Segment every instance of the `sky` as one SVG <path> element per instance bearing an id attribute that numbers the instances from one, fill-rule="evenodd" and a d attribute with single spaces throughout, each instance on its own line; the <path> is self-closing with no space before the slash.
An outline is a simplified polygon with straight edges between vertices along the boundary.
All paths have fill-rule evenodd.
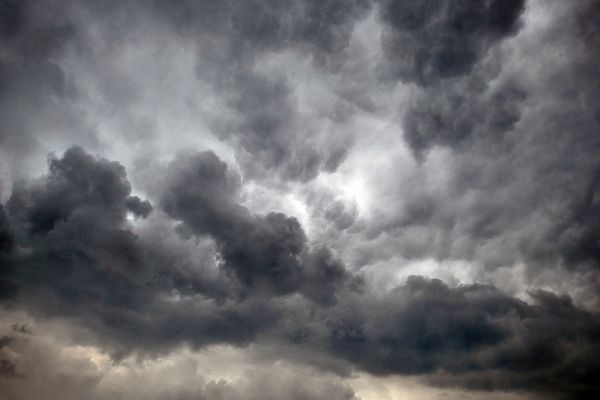
<path id="1" fill-rule="evenodd" d="M 600 94 L 600 2 L 589 0 L 0 0 L 0 398 L 10 400 L 74 399 L 109 400 L 593 400 L 600 398 Z"/>

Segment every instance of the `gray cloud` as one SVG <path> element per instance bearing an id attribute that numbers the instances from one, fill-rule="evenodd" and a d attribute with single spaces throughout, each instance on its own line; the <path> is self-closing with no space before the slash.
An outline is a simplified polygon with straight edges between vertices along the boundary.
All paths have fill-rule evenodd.
<path id="1" fill-rule="evenodd" d="M 484 58 L 491 47 L 505 37 L 515 33 L 519 26 L 519 17 L 524 8 L 525 0 L 498 1 L 493 0 L 476 3 L 465 1 L 457 1 L 449 3 L 441 1 L 386 0 L 381 2 L 380 15 L 387 28 L 384 34 L 384 46 L 389 62 L 384 67 L 385 74 L 422 85 L 427 85 L 443 79 L 467 75 L 480 59 Z"/>
<path id="2" fill-rule="evenodd" d="M 345 151 L 334 148 L 321 148 L 317 145 L 306 141 L 306 137 L 314 136 L 313 130 L 318 129 L 314 122 L 306 121 L 300 122 L 301 116 L 297 111 L 297 106 L 292 89 L 284 80 L 267 76 L 249 71 L 245 71 L 236 77 L 234 82 L 228 88 L 231 92 L 231 98 L 228 102 L 236 118 L 232 120 L 216 121 L 214 128 L 241 150 L 238 158 L 245 168 L 248 176 L 263 176 L 267 173 L 279 173 L 284 180 L 294 180 L 307 181 L 315 178 L 321 170 L 335 170 L 344 158 Z"/>
<path id="3" fill-rule="evenodd" d="M 0 353 L 6 351 L 16 363 L 6 360 L 0 361 L 0 394 L 6 398 L 34 400 L 47 398 L 76 399 L 84 398 L 98 400 L 119 398 L 138 399 L 192 399 L 211 400 L 272 399 L 316 400 L 321 399 L 352 400 L 358 399 L 351 388 L 337 377 L 329 375 L 317 375 L 305 369 L 289 365 L 283 370 L 276 365 L 265 363 L 260 370 L 237 367 L 237 374 L 226 379 L 211 378 L 209 374 L 204 372 L 217 357 L 195 357 L 181 352 L 166 359 L 153 360 L 142 364 L 128 359 L 114 364 L 90 358 L 89 353 L 74 351 L 73 347 L 56 341 L 51 335 L 37 333 L 26 336 L 13 333 L 11 337 L 5 336 L 0 339 Z M 174 374 L 175 378 L 163 380 L 167 374 Z M 244 361 L 238 357 L 235 362 Z"/>
<path id="4" fill-rule="evenodd" d="M 221 95 L 226 94 L 226 104 L 231 110 L 222 118 L 216 118 L 212 125 L 216 132 L 239 149 L 238 157 L 245 167 L 247 174 L 261 176 L 274 172 L 280 174 L 284 180 L 310 181 L 322 170 L 333 171 L 344 160 L 346 143 L 341 146 L 318 144 L 319 140 L 305 140 L 315 136 L 319 127 L 298 112 L 293 90 L 283 77 L 259 72 L 258 64 L 261 58 L 281 51 L 291 49 L 312 58 L 318 66 L 335 68 L 343 50 L 347 47 L 355 23 L 366 16 L 370 8 L 370 0 L 337 1 L 323 2 L 306 1 L 266 2 L 221 2 L 217 5 L 207 2 L 157 2 L 158 13 L 164 10 L 169 22 L 175 25 L 180 33 L 198 46 L 198 76 L 209 81 Z M 254 18 L 246 18 L 251 12 Z"/>
<path id="5" fill-rule="evenodd" d="M 246 208 L 236 203 L 239 178 L 212 152 L 185 155 L 171 165 L 167 179 L 168 185 L 163 203 L 165 211 L 174 218 L 182 221 L 197 234 L 209 234 L 217 241 L 224 269 L 233 273 L 246 290 L 284 295 L 299 291 L 317 301 L 333 302 L 336 287 L 352 280 L 327 249 L 312 251 L 308 248 L 306 236 L 298 221 L 281 213 L 270 213 L 264 217 L 254 215 Z"/>
<path id="6" fill-rule="evenodd" d="M 77 30 L 75 25 L 69 18 L 68 5 L 59 1 L 36 2 L 7 0 L 2 2 L 0 42 L 0 118 L 4 121 L 0 130 L 0 150 L 3 158 L 2 173 L 23 176 L 28 175 L 20 169 L 26 162 L 24 158 L 32 152 L 39 151 L 43 154 L 49 150 L 48 144 L 60 145 L 66 140 L 71 145 L 75 143 L 86 145 L 97 144 L 97 138 L 95 133 L 82 116 L 78 104 L 81 99 L 81 95 L 76 84 L 70 79 L 59 59 L 67 47 L 75 45 L 77 41 Z"/>
<path id="7" fill-rule="evenodd" d="M 248 57 L 252 58 L 265 51 L 281 49 L 287 46 L 306 46 L 309 52 L 322 53 L 335 53 L 344 49 L 352 32 L 353 25 L 359 18 L 364 17 L 370 6 L 370 2 L 366 0 L 353 0 L 349 1 L 329 0 L 325 2 L 310 1 L 287 1 L 283 2 L 271 1 L 253 1 L 241 3 L 227 1 L 216 4 L 208 1 L 193 2 L 183 0 L 175 2 L 156 1 L 157 12 L 163 13 L 185 34 L 196 34 L 201 41 L 201 34 L 208 33 L 218 36 L 221 42 L 216 44 L 226 50 L 223 55 L 235 61 Z M 251 14 L 255 18 L 246 18 Z"/>
<path id="8" fill-rule="evenodd" d="M 13 249 L 15 240 L 11 229 L 10 224 L 3 206 L 0 206 L 0 261 L 2 261 L 0 269 L 0 299 L 3 300 L 14 297 L 16 287 L 11 278 L 14 273 L 13 267 L 9 261 L 9 255 Z"/>
<path id="9" fill-rule="evenodd" d="M 596 368 L 595 342 L 600 333 L 599 316 L 576 307 L 569 298 L 542 291 L 532 292 L 533 305 L 507 295 L 492 286 L 475 284 L 450 288 L 440 281 L 414 277 L 387 294 L 376 295 L 366 290 L 326 248 L 309 248 L 299 222 L 282 214 L 255 215 L 235 201 L 241 180 L 213 152 L 195 153 L 181 156 L 168 167 L 163 205 L 168 214 L 186 224 L 194 235 L 213 237 L 222 260 L 223 280 L 230 274 L 229 300 L 219 300 L 215 293 L 190 286 L 178 301 L 169 297 L 177 291 L 177 270 L 166 268 L 145 241 L 140 239 L 125 226 L 129 188 L 123 167 L 117 163 L 91 156 L 79 148 L 69 149 L 63 157 L 49 160 L 49 175 L 26 186 L 17 187 L 9 202 L 9 218 L 14 221 L 18 248 L 30 247 L 28 251 L 9 249 L 9 257 L 15 269 L 11 282 L 21 289 L 19 300 L 35 313 L 67 317 L 93 332 L 92 337 L 118 358 L 131 352 L 161 352 L 184 343 L 199 347 L 214 343 L 242 344 L 272 338 L 286 346 L 303 346 L 305 353 L 324 354 L 376 374 L 421 375 L 438 384 L 490 390 L 519 389 L 538 390 L 557 397 L 590 398 L 598 394 L 590 377 Z M 63 203 L 51 201 L 63 192 Z M 566 372 L 571 367 L 581 371 L 574 375 Z M 297 292 L 305 297 L 284 297 Z M 143 317 L 148 312 L 157 317 L 150 319 Z"/>
<path id="10" fill-rule="evenodd" d="M 0 249 L 3 253 L 10 252 L 14 244 L 14 238 L 13 238 L 8 219 L 5 212 L 4 207 L 0 207 Z"/>
<path id="11" fill-rule="evenodd" d="M 61 2 L 3 1 L 0 8 L 0 281 L 0 307 L 27 313 L 33 320 L 52 325 L 75 346 L 95 346 L 109 362 L 122 367 L 137 357 L 127 382 L 109 394 L 101 384 L 110 373 L 98 373 L 90 362 L 63 359 L 21 324 L 0 337 L 0 385 L 11 397 L 142 398 L 134 373 L 184 350 L 195 354 L 220 344 L 253 354 L 259 372 L 241 383 L 208 379 L 188 389 L 175 379 L 167 391 L 151 393 L 158 398 L 238 399 L 242 398 L 353 399 L 359 396 L 333 375 L 417 376 L 425 385 L 491 392 L 511 391 L 546 399 L 597 399 L 599 316 L 593 310 L 600 303 L 599 138 L 598 7 L 594 1 L 453 1 L 246 1 Z M 42 157 L 51 150 L 45 171 Z"/>
<path id="12" fill-rule="evenodd" d="M 527 285 L 551 285 L 557 276 L 585 293 L 580 301 L 597 304 L 598 272 L 598 233 L 596 213 L 598 198 L 598 122 L 594 115 L 599 101 L 591 89 L 596 79 L 590 76 L 599 64 L 590 57 L 589 45 L 597 39 L 585 15 L 594 16 L 594 6 L 584 2 L 576 8 L 562 7 L 556 2 L 552 20 L 537 31 L 520 33 L 506 49 L 496 49 L 484 60 L 474 66 L 468 76 L 445 80 L 421 89 L 414 100 L 403 111 L 403 137 L 417 161 L 417 167 L 401 183 L 391 179 L 381 186 L 380 196 L 397 199 L 393 206 L 378 208 L 381 212 L 365 231 L 365 238 L 372 241 L 372 248 L 360 262 L 369 263 L 399 254 L 406 259 L 464 260 L 478 264 L 479 278 L 484 279 L 488 271 L 525 264 Z M 556 49 L 570 49 L 570 57 L 555 61 Z M 360 245 L 368 249 L 368 242 Z"/>
<path id="13" fill-rule="evenodd" d="M 69 304 L 79 304 L 69 316 L 82 319 L 87 325 L 96 329 L 100 335 L 116 336 L 125 343 L 133 344 L 138 333 L 148 329 L 163 333 L 149 338 L 143 346 L 161 348 L 159 337 L 178 337 L 185 329 L 181 325 L 185 320 L 183 309 L 196 308 L 196 312 L 206 313 L 207 321 L 215 317 L 212 323 L 202 328 L 208 335 L 223 338 L 230 335 L 233 341 L 245 340 L 252 331 L 248 321 L 242 323 L 245 329 L 226 333 L 229 318 L 236 319 L 239 311 L 232 309 L 219 316 L 211 316 L 211 308 L 218 307 L 212 300 L 204 303 L 207 308 L 189 303 L 176 313 L 171 313 L 162 321 L 147 321 L 134 314 L 150 307 L 156 311 L 169 307 L 169 302 L 160 297 L 192 289 L 204 289 L 208 298 L 223 298 L 226 284 L 219 279 L 187 272 L 185 268 L 174 268 L 182 261 L 161 245 L 144 242 L 132 232 L 126 221 L 126 214 L 132 198 L 124 169 L 120 164 L 91 156 L 79 148 L 71 148 L 60 158 L 50 160 L 48 175 L 32 183 L 15 188 L 8 205 L 18 247 L 7 255 L 8 265 L 3 272 L 3 291 L 14 288 L 20 289 L 22 297 L 39 312 L 57 315 Z M 226 330 L 220 331 L 219 324 Z"/>
<path id="14" fill-rule="evenodd" d="M 474 284 L 450 288 L 438 280 L 428 280 L 421 277 L 410 277 L 404 286 L 398 287 L 382 298 L 367 298 L 351 300 L 324 318 L 325 331 L 309 331 L 303 335 L 309 342 L 319 337 L 320 344 L 338 356 L 349 360 L 368 371 L 383 375 L 394 374 L 425 375 L 425 379 L 437 385 L 450 386 L 456 385 L 478 390 L 528 390 L 542 393 L 549 398 L 594 398 L 599 394 L 593 378 L 599 366 L 595 356 L 600 326 L 598 315 L 576 308 L 568 297 L 560 297 L 548 292 L 537 291 L 530 294 L 535 303 L 529 304 L 506 295 L 491 286 Z"/>
<path id="15" fill-rule="evenodd" d="M 515 83 L 507 82 L 490 88 L 485 78 L 474 75 L 467 81 L 447 84 L 428 90 L 420 100 L 405 112 L 404 125 L 404 136 L 406 141 L 418 156 L 422 156 L 424 152 L 434 145 L 454 147 L 460 149 L 475 141 L 489 141 L 497 147 L 510 146 L 503 139 L 513 130 L 520 119 L 521 107 L 527 93 Z"/>

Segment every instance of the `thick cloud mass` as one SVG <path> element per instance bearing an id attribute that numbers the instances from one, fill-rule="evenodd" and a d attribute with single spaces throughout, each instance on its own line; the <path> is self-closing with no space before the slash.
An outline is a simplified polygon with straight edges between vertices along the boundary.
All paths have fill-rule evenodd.
<path id="1" fill-rule="evenodd" d="M 118 163 L 96 158 L 79 148 L 70 148 L 61 159 L 49 159 L 49 174 L 33 182 L 16 187 L 8 203 L 11 225 L 15 227 L 16 246 L 9 247 L 2 295 L 7 296 L 17 289 L 22 293 L 18 301 L 31 302 L 31 308 L 37 312 L 61 315 L 68 309 L 67 317 L 79 319 L 88 327 L 112 341 L 116 337 L 123 344 L 116 344 L 116 348 L 131 351 L 131 346 L 152 352 L 180 340 L 202 343 L 209 337 L 221 340 L 228 336 L 232 342 L 244 341 L 255 334 L 255 328 L 263 324 L 276 307 L 262 306 L 249 302 L 238 308 L 226 304 L 219 308 L 213 299 L 224 299 L 227 285 L 220 277 L 208 278 L 197 272 L 186 277 L 186 270 L 178 266 L 186 261 L 159 244 L 141 240 L 132 230 L 125 217 L 132 202 L 146 211 L 152 206 L 138 198 L 129 196 L 131 190 L 123 167 Z M 185 327 L 190 312 L 202 314 L 200 328 Z M 199 297 L 196 301 L 172 302 L 169 297 L 188 292 Z M 146 319 L 141 316 L 148 311 L 165 317 L 157 319 Z M 186 336 L 185 330 L 198 328 L 206 334 Z M 262 309 L 262 317 L 251 316 L 253 307 Z"/>
<path id="2" fill-rule="evenodd" d="M 417 0 L 81 1 L 0 1 L 0 398 L 29 400 L 46 398 L 255 400 L 262 399 L 494 399 L 592 400 L 600 398 L 600 156 L 600 28 L 600 8 L 596 1 L 526 0 Z"/>
<path id="3" fill-rule="evenodd" d="M 384 46 L 390 60 L 389 73 L 404 80 L 413 81 L 421 85 L 427 85 L 446 78 L 467 75 L 481 58 L 485 57 L 490 48 L 498 41 L 517 30 L 519 17 L 524 8 L 525 0 L 517 0 L 451 1 L 381 0 L 381 17 L 388 27 L 384 39 Z"/>
<path id="4" fill-rule="evenodd" d="M 336 288 L 351 280 L 340 263 L 334 259 L 329 250 L 324 248 L 313 251 L 307 248 L 306 235 L 297 220 L 280 213 L 270 213 L 264 217 L 254 215 L 244 207 L 235 203 L 239 186 L 239 177 L 227 170 L 227 165 L 210 152 L 183 156 L 169 167 L 167 194 L 163 202 L 165 210 L 171 216 L 182 221 L 196 234 L 209 234 L 216 240 L 223 262 L 223 269 L 232 272 L 245 290 L 266 292 L 283 295 L 299 291 L 319 302 L 330 302 L 334 300 Z"/>
<path id="5" fill-rule="evenodd" d="M 3 226 L 14 226 L 17 249 L 7 236 L 4 252 L 10 269 L 3 271 L 8 284 L 3 285 L 3 297 L 12 293 L 6 288 L 14 287 L 22 291 L 18 299 L 36 312 L 65 317 L 99 334 L 105 345 L 121 353 L 162 351 L 183 342 L 199 346 L 211 343 L 242 343 L 272 336 L 285 346 L 303 346 L 308 351 L 336 357 L 374 374 L 428 374 L 437 385 L 460 385 L 480 389 L 538 389 L 544 392 L 568 394 L 573 390 L 589 399 L 598 394 L 593 387 L 592 371 L 599 369 L 594 355 L 600 331 L 600 317 L 575 307 L 569 298 L 542 291 L 532 292 L 534 306 L 504 294 L 492 286 L 473 284 L 452 289 L 439 281 L 412 276 L 406 283 L 381 297 L 366 293 L 359 277 L 351 276 L 327 248 L 311 248 L 298 221 L 278 212 L 259 217 L 237 202 L 241 178 L 212 152 L 184 154 L 170 165 L 165 176 L 163 207 L 167 214 L 183 222 L 187 234 L 212 237 L 217 246 L 225 293 L 219 294 L 199 286 L 183 292 L 176 284 L 177 272 L 166 266 L 154 247 L 134 234 L 124 218 L 132 199 L 141 204 L 141 199 L 131 196 L 124 168 L 117 163 L 94 157 L 79 148 L 70 148 L 62 158 L 50 158 L 48 176 L 16 187 L 8 203 L 9 217 L 4 216 Z M 569 365 L 582 371 L 561 384 Z M 294 315 L 290 326 L 283 315 Z M 158 317 L 150 319 L 143 316 L 149 313 Z M 296 292 L 302 297 L 288 297 Z"/>
<path id="6" fill-rule="evenodd" d="M 552 394 L 577 398 L 593 398 L 599 395 L 598 389 L 594 387 L 593 376 L 600 366 L 593 354 L 597 354 L 597 339 L 600 334 L 600 322 L 598 315 L 577 309 L 568 297 L 560 297 L 548 292 L 541 291 L 530 293 L 535 303 L 530 305 L 501 293 L 494 287 L 474 284 L 453 289 L 436 280 L 429 281 L 420 277 L 410 277 L 404 287 L 398 287 L 383 299 L 361 304 L 365 308 L 348 309 L 329 321 L 329 345 L 334 352 L 350 359 L 374 373 L 383 374 L 395 373 L 408 374 L 432 373 L 432 381 L 442 385 L 458 384 L 481 389 L 535 389 Z"/>
<path id="7" fill-rule="evenodd" d="M 80 214 L 99 217 L 105 222 L 122 220 L 129 205 L 140 199 L 127 197 L 132 190 L 126 179 L 124 167 L 115 162 L 110 162 L 106 160 L 97 160 L 80 148 L 70 148 L 61 159 L 49 158 L 49 175 L 40 182 L 34 182 L 28 187 L 16 187 L 8 203 L 9 209 L 19 223 L 27 224 L 28 230 L 34 235 L 44 235 L 55 229 L 62 222 L 66 222 Z"/>

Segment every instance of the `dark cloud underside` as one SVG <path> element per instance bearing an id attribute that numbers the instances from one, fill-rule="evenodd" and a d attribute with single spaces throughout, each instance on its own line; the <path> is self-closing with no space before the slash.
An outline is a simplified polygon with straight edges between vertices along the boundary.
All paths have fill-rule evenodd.
<path id="1" fill-rule="evenodd" d="M 161 362 L 232 346 L 256 366 L 225 382 L 188 360 L 176 371 L 148 379 L 151 398 L 204 399 L 360 399 L 361 391 L 349 384 L 356 374 L 380 380 L 415 376 L 429 391 L 453 389 L 466 396 L 528 396 L 541 399 L 600 399 L 600 314 L 600 69 L 600 8 L 595 1 L 485 0 L 309 0 L 69 2 L 3 0 L 0 9 L 0 315 L 25 315 L 48 331 L 39 331 L 17 321 L 0 320 L 0 397 L 31 400 L 50 395 L 62 398 L 141 398 L 146 396 L 140 380 Z M 112 368 L 100 372 L 100 357 L 106 357 Z M 225 358 L 234 376 L 239 365 Z"/>
<path id="2" fill-rule="evenodd" d="M 364 291 L 360 278 L 350 276 L 327 248 L 311 249 L 297 220 L 281 214 L 255 215 L 235 202 L 240 179 L 212 152 L 183 155 L 169 167 L 166 177 L 164 211 L 187 225 L 188 234 L 213 237 L 222 260 L 219 264 L 225 292 L 221 294 L 201 289 L 181 292 L 175 283 L 176 271 L 162 264 L 154 245 L 135 236 L 125 218 L 132 197 L 123 167 L 117 163 L 93 157 L 79 148 L 71 148 L 60 158 L 49 160 L 49 175 L 16 188 L 8 203 L 9 217 L 4 229 L 17 246 L 8 240 L 4 250 L 10 269 L 4 271 L 4 297 L 8 285 L 22 291 L 18 299 L 34 311 L 67 317 L 96 332 L 114 351 L 161 352 L 182 342 L 198 346 L 218 342 L 241 344 L 271 336 L 287 346 L 301 345 L 309 351 L 325 352 L 375 374 L 427 374 L 437 384 L 489 389 L 536 389 L 550 393 L 592 397 L 598 394 L 590 374 L 599 367 L 596 361 L 596 340 L 600 332 L 599 316 L 577 308 L 568 298 L 541 291 L 531 293 L 533 306 L 504 294 L 492 286 L 468 285 L 452 289 L 437 280 L 416 277 L 379 299 Z M 584 368 L 565 382 L 561 382 L 569 367 Z M 292 324 L 284 323 L 283 315 L 294 315 Z"/>

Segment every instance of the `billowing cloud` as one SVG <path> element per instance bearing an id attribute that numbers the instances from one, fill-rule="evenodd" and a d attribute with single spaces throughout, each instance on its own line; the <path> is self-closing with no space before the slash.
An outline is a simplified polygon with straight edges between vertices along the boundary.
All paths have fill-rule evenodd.
<path id="1" fill-rule="evenodd" d="M 278 212 L 259 217 L 237 202 L 241 178 L 212 152 L 183 154 L 166 171 L 163 206 L 167 214 L 183 222 L 182 232 L 200 237 L 208 235 L 215 241 L 225 293 L 219 295 L 200 286 L 178 291 L 176 271 L 162 265 L 156 249 L 133 233 L 126 219 L 130 188 L 122 165 L 92 156 L 77 148 L 69 149 L 62 158 L 49 159 L 49 174 L 27 186 L 17 186 L 7 205 L 18 248 L 6 248 L 11 268 L 8 282 L 22 291 L 18 300 L 30 305 L 33 312 L 65 317 L 93 332 L 91 340 L 116 355 L 132 352 L 162 352 L 185 343 L 200 347 L 214 342 L 240 344 L 272 338 L 285 347 L 301 346 L 309 353 L 323 353 L 375 374 L 423 375 L 441 385 L 464 385 L 479 389 L 512 389 L 535 388 L 545 392 L 571 395 L 576 390 L 595 393 L 586 373 L 563 384 L 548 384 L 564 374 L 565 364 L 586 370 L 595 368 L 595 340 L 600 333 L 599 316 L 576 307 L 569 298 L 542 291 L 532 292 L 533 305 L 507 295 L 492 286 L 474 284 L 451 289 L 440 281 L 414 277 L 382 297 L 368 292 L 358 276 L 352 276 L 327 248 L 311 248 L 298 221 Z M 289 322 L 284 315 L 295 315 Z M 149 312 L 157 318 L 144 317 Z"/>
<path id="2" fill-rule="evenodd" d="M 478 61 L 486 56 L 488 51 L 495 43 L 516 32 L 519 27 L 519 18 L 525 6 L 525 0 L 513 0 L 507 1 L 493 0 L 476 3 L 465 1 L 444 2 L 440 1 L 385 0 L 381 2 L 380 14 L 387 28 L 384 34 L 384 47 L 389 59 L 386 73 L 403 80 L 416 82 L 421 85 L 427 85 L 443 79 L 467 75 Z"/>
<path id="3" fill-rule="evenodd" d="M 597 2 L 523 1 L 308 0 L 71 2 L 45 1 L 0 2 L 0 362 L 0 396 L 17 399 L 59 398 L 296 399 L 371 399 L 367 388 L 385 382 L 419 386 L 402 393 L 422 398 L 541 399 L 598 399 L 600 305 L 600 182 L 598 10 Z M 376 396 L 392 398 L 401 392 L 380 390 Z"/>
<path id="4" fill-rule="evenodd" d="M 171 171 L 167 178 L 168 184 L 164 205 L 165 211 L 175 219 L 180 220 L 196 234 L 209 234 L 216 240 L 225 270 L 233 273 L 245 291 L 261 291 L 283 295 L 299 291 L 318 301 L 334 302 L 337 287 L 351 280 L 344 268 L 325 247 L 312 252 L 308 247 L 305 233 L 297 220 L 280 213 L 270 213 L 264 217 L 254 215 L 244 207 L 236 203 L 237 191 L 239 187 L 239 177 L 228 171 L 227 165 L 210 152 L 183 156 L 170 166 Z"/>
<path id="5" fill-rule="evenodd" d="M 559 297 L 549 292 L 539 291 L 530 294 L 535 303 L 529 304 L 505 295 L 492 286 L 476 285 L 449 288 L 440 281 L 411 276 L 405 286 L 397 288 L 384 298 L 372 302 L 360 302 L 364 308 L 347 308 L 328 321 L 329 330 L 328 345 L 335 353 L 352 360 L 367 370 L 377 374 L 427 374 L 429 379 L 439 385 L 459 385 L 474 389 L 497 390 L 534 389 L 550 396 L 581 398 L 592 398 L 598 395 L 591 376 L 598 366 L 594 356 L 598 351 L 596 341 L 600 331 L 598 315 L 577 309 L 568 297 Z"/>

